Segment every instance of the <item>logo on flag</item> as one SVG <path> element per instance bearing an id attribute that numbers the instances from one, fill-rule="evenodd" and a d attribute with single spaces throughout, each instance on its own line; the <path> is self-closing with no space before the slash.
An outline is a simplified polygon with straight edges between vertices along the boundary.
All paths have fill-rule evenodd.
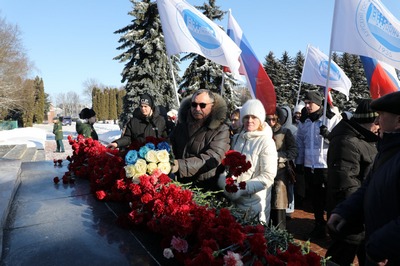
<path id="1" fill-rule="evenodd" d="M 175 54 L 187 52 L 196 53 L 218 64 L 229 67 L 233 73 L 238 75 L 238 69 L 240 64 L 238 59 L 241 52 L 240 48 L 233 42 L 221 28 L 199 11 L 185 1 L 181 0 L 157 0 L 157 5 L 160 16 L 167 52 L 170 56 Z"/>
<path id="2" fill-rule="evenodd" d="M 400 21 L 392 14 L 388 10 L 379 0 L 336 0 L 333 21 L 331 39 L 331 50 L 340 51 L 369 57 L 386 62 L 396 68 L 400 69 Z"/>
<path id="3" fill-rule="evenodd" d="M 393 25 L 388 18 L 389 14 L 386 15 L 379 9 L 383 7 L 377 6 L 374 2 L 364 0 L 359 2 L 359 6 L 357 9 L 356 19 L 357 27 L 361 37 L 363 38 L 365 42 L 373 47 L 377 50 L 381 49 L 381 51 L 389 57 L 391 58 L 390 51 L 395 52 L 400 52 L 400 30 Z M 382 45 L 385 48 L 378 48 Z"/>
<path id="4" fill-rule="evenodd" d="M 309 44 L 307 51 L 303 68 L 301 79 L 302 82 L 318 85 L 325 87 L 327 84 L 329 60 L 328 56 L 323 53 L 318 49 L 310 45 Z M 352 85 L 351 81 L 344 72 L 335 62 L 331 61 L 330 68 L 329 77 L 329 81 L 328 83 L 329 87 L 344 94 L 348 100 L 349 95 L 349 91 Z"/>
<path id="5" fill-rule="evenodd" d="M 340 81 L 341 79 L 341 73 L 339 69 L 336 64 L 332 63 L 331 62 L 330 74 L 329 72 L 330 77 L 329 80 L 332 81 Z M 323 79 L 325 82 L 328 76 L 328 69 L 329 61 L 327 60 L 322 60 L 320 63 L 319 67 L 320 77 L 324 78 Z"/>
<path id="6" fill-rule="evenodd" d="M 221 39 L 210 25 L 190 10 L 184 9 L 184 7 L 181 3 L 177 5 L 178 11 L 181 7 L 181 13 L 183 17 L 183 20 L 177 20 L 183 33 L 186 34 L 188 32 L 182 29 L 188 28 L 190 35 L 187 35 L 188 38 L 192 37 L 199 44 L 202 51 L 211 56 L 215 53 L 217 57 L 223 53 L 221 46 Z M 178 12 L 177 15 L 181 15 Z M 184 22 L 184 25 L 181 23 Z"/>

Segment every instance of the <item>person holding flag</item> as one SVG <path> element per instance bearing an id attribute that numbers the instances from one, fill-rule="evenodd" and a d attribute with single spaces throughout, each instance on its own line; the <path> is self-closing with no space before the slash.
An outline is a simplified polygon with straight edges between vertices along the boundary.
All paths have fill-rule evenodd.
<path id="1" fill-rule="evenodd" d="M 310 235 L 313 238 L 323 238 L 327 236 L 325 228 L 326 224 L 324 216 L 326 197 L 326 188 L 328 173 L 327 159 L 328 143 L 325 139 L 329 133 L 341 120 L 341 116 L 334 113 L 328 108 L 326 115 L 326 124 L 323 126 L 323 116 L 324 110 L 323 106 L 324 98 L 318 91 L 308 91 L 305 96 L 304 101 L 307 112 L 302 114 L 298 128 L 296 139 L 298 150 L 298 155 L 295 161 L 297 174 L 304 174 L 305 180 L 310 190 L 311 197 L 315 221 L 315 226 Z"/>

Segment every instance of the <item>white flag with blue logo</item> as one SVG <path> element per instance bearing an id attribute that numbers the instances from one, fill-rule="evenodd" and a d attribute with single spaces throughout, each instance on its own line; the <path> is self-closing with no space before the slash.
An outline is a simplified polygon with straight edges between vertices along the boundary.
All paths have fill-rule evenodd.
<path id="1" fill-rule="evenodd" d="M 379 0 L 336 0 L 334 12 L 331 39 L 331 50 L 366 56 L 380 60 L 400 70 L 400 21 L 391 13 L 387 9 Z"/>
<path id="2" fill-rule="evenodd" d="M 303 82 L 318 85 L 325 87 L 327 81 L 328 71 L 329 57 L 313 46 L 309 45 L 307 51 L 305 58 L 301 80 Z M 349 99 L 349 91 L 352 85 L 351 81 L 340 67 L 333 61 L 331 61 L 328 86 L 333 89 L 342 93 Z"/>
<path id="3" fill-rule="evenodd" d="M 221 28 L 192 6 L 185 1 L 181 0 L 157 0 L 157 4 L 162 26 L 168 55 L 172 55 L 185 52 L 189 52 L 196 53 L 218 64 L 229 67 L 231 71 L 234 75 L 239 75 L 238 69 L 240 65 L 239 58 L 241 51 L 239 47 L 235 44 Z"/>

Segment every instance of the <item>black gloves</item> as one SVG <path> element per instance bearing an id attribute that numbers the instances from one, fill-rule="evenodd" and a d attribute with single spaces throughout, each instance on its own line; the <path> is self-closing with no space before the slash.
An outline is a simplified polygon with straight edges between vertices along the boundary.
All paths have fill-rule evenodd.
<path id="1" fill-rule="evenodd" d="M 327 138 L 330 132 L 325 125 L 321 125 L 323 126 L 320 126 L 320 134 L 323 138 Z"/>

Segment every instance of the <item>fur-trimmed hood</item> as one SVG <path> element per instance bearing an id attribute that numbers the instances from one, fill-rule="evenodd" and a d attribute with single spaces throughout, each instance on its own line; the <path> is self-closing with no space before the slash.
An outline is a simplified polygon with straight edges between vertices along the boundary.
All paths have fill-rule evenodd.
<path id="1" fill-rule="evenodd" d="M 227 110 L 227 106 L 225 100 L 219 95 L 214 93 L 215 101 L 210 115 L 206 122 L 208 127 L 211 129 L 216 129 L 226 120 Z M 182 100 L 178 113 L 178 119 L 179 123 L 183 123 L 194 120 L 192 116 L 190 111 L 191 105 L 191 100 L 192 96 L 188 96 Z"/>

